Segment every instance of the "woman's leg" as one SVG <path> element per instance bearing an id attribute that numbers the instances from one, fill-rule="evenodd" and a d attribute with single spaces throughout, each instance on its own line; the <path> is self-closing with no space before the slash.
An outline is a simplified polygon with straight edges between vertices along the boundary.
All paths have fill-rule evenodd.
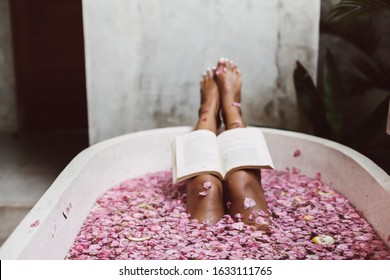
<path id="1" fill-rule="evenodd" d="M 187 210 L 190 214 L 192 219 L 196 219 L 200 222 L 208 221 L 213 224 L 219 221 L 224 214 L 222 187 L 222 183 L 215 175 L 204 174 L 206 175 L 200 175 L 190 180 L 187 184 Z M 220 124 L 219 112 L 220 108 L 219 95 L 218 88 L 214 79 L 213 71 L 209 70 L 204 74 L 200 83 L 201 101 L 199 112 L 199 117 L 196 125 L 195 130 L 205 129 L 216 133 Z M 211 189 L 209 186 L 211 182 Z"/>
<path id="2" fill-rule="evenodd" d="M 245 223 L 254 225 L 259 229 L 265 230 L 269 224 L 267 203 L 265 199 L 263 189 L 261 183 L 261 175 L 260 170 L 253 170 L 247 169 L 234 172 L 225 179 L 224 186 L 224 198 L 228 214 L 239 219 Z M 242 80 L 241 75 L 235 64 L 227 60 L 222 59 L 218 63 L 215 76 L 216 81 L 219 89 L 223 121 L 227 130 L 243 127 L 247 127 L 242 117 L 241 109 L 240 105 Z"/>

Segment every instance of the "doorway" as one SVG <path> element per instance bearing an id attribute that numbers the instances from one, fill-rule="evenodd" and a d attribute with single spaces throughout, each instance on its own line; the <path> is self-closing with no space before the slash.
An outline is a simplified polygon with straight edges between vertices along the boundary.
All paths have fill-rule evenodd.
<path id="1" fill-rule="evenodd" d="M 82 14 L 82 0 L 10 0 L 15 67 L 16 85 L 18 104 L 19 129 L 21 133 L 50 132 L 56 131 L 67 132 L 84 132 L 87 138 L 88 125 L 84 57 L 83 27 Z"/>

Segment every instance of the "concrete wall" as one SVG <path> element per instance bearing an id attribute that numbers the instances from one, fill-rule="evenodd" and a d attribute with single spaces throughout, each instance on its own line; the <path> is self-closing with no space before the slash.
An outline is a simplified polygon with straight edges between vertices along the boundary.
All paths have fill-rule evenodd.
<path id="1" fill-rule="evenodd" d="M 195 124 L 199 102 L 199 81 L 205 68 L 213 66 L 220 57 L 227 57 L 237 62 L 243 74 L 244 81 L 242 106 L 247 123 L 296 129 L 300 127 L 296 106 L 292 75 L 296 60 L 300 60 L 315 77 L 317 63 L 318 41 L 318 28 L 320 13 L 320 0 L 283 0 L 273 1 L 251 0 L 119 0 L 115 1 L 97 0 L 83 0 L 83 9 L 85 40 L 90 144 L 95 143 L 108 138 L 129 132 L 160 127 L 183 125 L 191 125 Z"/>
<path id="2" fill-rule="evenodd" d="M 11 37 L 10 15 L 9 6 L 9 0 L 0 0 L 0 132 L 15 132 L 17 129 L 17 122 L 16 99 L 14 75 L 13 60 Z"/>

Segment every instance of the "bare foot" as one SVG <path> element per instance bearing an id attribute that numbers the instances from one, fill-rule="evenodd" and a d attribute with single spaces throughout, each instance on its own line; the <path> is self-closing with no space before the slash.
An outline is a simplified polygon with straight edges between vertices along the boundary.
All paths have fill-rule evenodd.
<path id="1" fill-rule="evenodd" d="M 220 113 L 220 104 L 218 87 L 214 79 L 214 74 L 212 70 L 208 69 L 203 75 L 202 79 L 200 83 L 201 102 L 199 110 L 199 118 L 195 130 L 200 129 L 207 129 L 212 131 L 216 133 L 221 124 Z"/>
<path id="2" fill-rule="evenodd" d="M 217 83 L 219 89 L 220 95 L 222 114 L 224 121 L 226 129 L 236 128 L 241 127 L 245 127 L 245 124 L 241 116 L 241 95 L 242 79 L 241 74 L 236 66 L 233 62 L 226 59 L 220 59 L 220 60 L 215 71 L 215 79 Z"/>

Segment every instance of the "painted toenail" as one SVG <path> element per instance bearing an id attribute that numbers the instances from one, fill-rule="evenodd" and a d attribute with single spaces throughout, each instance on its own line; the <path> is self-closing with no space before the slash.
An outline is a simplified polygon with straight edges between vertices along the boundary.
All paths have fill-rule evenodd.
<path id="1" fill-rule="evenodd" d="M 240 108 L 241 106 L 242 105 L 238 102 L 233 102 L 230 104 L 234 107 Z"/>
<path id="2" fill-rule="evenodd" d="M 226 73 L 228 69 L 225 67 L 223 69 L 224 74 L 225 73 Z"/>

